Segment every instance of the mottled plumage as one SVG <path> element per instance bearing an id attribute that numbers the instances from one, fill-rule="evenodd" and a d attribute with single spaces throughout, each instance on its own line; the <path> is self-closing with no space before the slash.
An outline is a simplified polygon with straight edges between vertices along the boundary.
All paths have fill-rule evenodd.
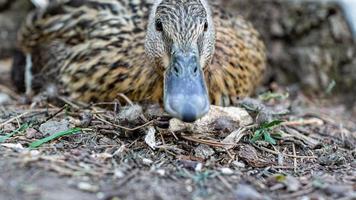
<path id="1" fill-rule="evenodd" d="M 145 101 L 162 102 L 164 90 L 164 78 L 172 51 L 175 46 L 183 51 L 193 43 L 199 51 L 199 63 L 203 71 L 210 98 L 212 104 L 228 106 L 234 98 L 250 95 L 261 81 L 265 67 L 265 57 L 264 46 L 260 39 L 259 35 L 252 26 L 241 17 L 232 15 L 215 5 L 207 6 L 205 0 L 68 0 L 63 3 L 54 3 L 44 10 L 39 10 L 29 15 L 19 34 L 19 43 L 24 52 L 32 56 L 33 88 L 42 87 L 46 83 L 54 83 L 64 90 L 71 98 L 88 102 L 107 101 L 114 100 L 119 93 L 124 93 L 133 101 Z M 163 30 L 161 34 L 155 30 L 159 24 Z M 150 9 L 157 11 L 152 13 L 150 18 Z M 210 16 L 213 21 L 209 22 Z"/>

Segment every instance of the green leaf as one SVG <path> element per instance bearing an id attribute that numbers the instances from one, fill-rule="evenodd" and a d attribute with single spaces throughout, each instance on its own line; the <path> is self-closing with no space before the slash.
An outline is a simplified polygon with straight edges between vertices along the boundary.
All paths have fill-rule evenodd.
<path id="1" fill-rule="evenodd" d="M 260 126 L 260 129 L 269 129 L 273 127 L 281 124 L 282 123 L 284 122 L 281 120 L 274 120 L 270 122 L 261 123 L 263 124 Z"/>
<path id="2" fill-rule="evenodd" d="M 273 127 L 274 127 L 281 124 L 284 121 L 278 120 L 274 120 L 274 121 L 262 123 L 258 129 L 256 130 L 255 130 L 253 138 L 250 140 L 253 142 L 255 142 L 262 139 L 262 135 L 264 140 L 265 141 L 274 145 L 276 144 L 276 140 L 271 136 Z M 276 134 L 276 138 L 280 137 L 281 139 L 281 135 L 280 134 Z"/>
<path id="3" fill-rule="evenodd" d="M 262 135 L 263 129 L 259 129 L 255 131 L 254 134 L 253 138 L 250 140 L 253 142 L 255 142 L 261 139 Z"/>
<path id="4" fill-rule="evenodd" d="M 22 125 L 17 129 L 10 133 L 4 136 L 0 137 L 0 143 L 3 143 L 4 142 L 11 137 L 16 134 L 25 130 L 29 127 L 29 124 L 24 124 Z"/>
<path id="5" fill-rule="evenodd" d="M 283 132 L 274 132 L 270 134 L 272 135 L 271 136 L 275 139 L 282 139 L 283 137 Z"/>
<path id="6" fill-rule="evenodd" d="M 264 140 L 269 143 L 273 145 L 276 145 L 276 140 L 272 138 L 269 132 L 265 131 L 263 133 L 264 136 Z"/>
<path id="7" fill-rule="evenodd" d="M 48 142 L 63 136 L 72 135 L 77 133 L 81 131 L 81 128 L 75 128 L 65 131 L 59 132 L 57 133 L 42 139 L 36 141 L 31 143 L 30 146 L 30 148 L 36 148 Z"/>
<path id="8" fill-rule="evenodd" d="M 280 182 L 284 182 L 285 181 L 287 177 L 285 175 L 281 174 L 277 174 L 273 177 L 275 177 L 276 181 Z"/>

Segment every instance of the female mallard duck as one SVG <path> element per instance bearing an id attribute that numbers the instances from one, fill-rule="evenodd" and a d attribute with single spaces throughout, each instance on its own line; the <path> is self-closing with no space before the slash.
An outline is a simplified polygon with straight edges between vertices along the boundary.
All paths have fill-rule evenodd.
<path id="1" fill-rule="evenodd" d="M 261 80 L 265 66 L 264 46 L 255 30 L 250 24 L 243 19 L 229 14 L 215 5 L 209 5 L 207 0 L 66 0 L 61 3 L 49 6 L 45 9 L 40 9 L 31 14 L 19 33 L 19 43 L 33 65 L 27 65 L 30 72 L 26 74 L 26 80 L 32 88 L 45 83 L 55 83 L 72 98 L 88 102 L 107 101 L 114 100 L 120 92 L 124 94 L 134 101 L 163 102 L 165 110 L 171 115 L 184 121 L 193 121 L 208 113 L 210 103 L 227 107 L 235 98 L 250 95 Z"/>

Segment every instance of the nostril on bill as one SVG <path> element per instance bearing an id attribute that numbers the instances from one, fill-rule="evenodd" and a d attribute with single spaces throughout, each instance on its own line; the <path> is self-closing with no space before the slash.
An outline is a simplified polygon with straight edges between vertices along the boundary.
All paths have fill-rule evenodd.
<path id="1" fill-rule="evenodd" d="M 193 75 L 196 76 L 198 71 L 198 67 L 196 65 L 193 70 Z"/>
<path id="2" fill-rule="evenodd" d="M 176 65 L 173 69 L 176 75 L 179 75 L 179 70 L 177 66 Z"/>
<path id="3" fill-rule="evenodd" d="M 178 77 L 182 75 L 183 71 L 183 70 L 182 66 L 181 66 L 177 64 L 178 65 L 173 66 L 172 68 L 173 74 L 174 74 Z"/>

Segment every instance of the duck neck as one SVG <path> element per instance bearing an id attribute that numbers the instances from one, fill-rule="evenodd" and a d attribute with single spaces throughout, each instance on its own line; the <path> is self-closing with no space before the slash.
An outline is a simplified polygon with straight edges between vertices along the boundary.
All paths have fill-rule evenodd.
<path id="1" fill-rule="evenodd" d="M 129 90 L 134 90 L 130 93 L 130 97 L 132 100 L 143 101 L 158 102 L 162 102 L 163 92 L 163 77 L 157 70 L 154 63 L 147 61 L 149 60 L 146 55 L 142 55 L 142 58 L 136 60 L 135 66 L 139 67 L 133 67 L 130 73 L 129 77 L 133 77 L 131 87 L 133 87 Z"/>

